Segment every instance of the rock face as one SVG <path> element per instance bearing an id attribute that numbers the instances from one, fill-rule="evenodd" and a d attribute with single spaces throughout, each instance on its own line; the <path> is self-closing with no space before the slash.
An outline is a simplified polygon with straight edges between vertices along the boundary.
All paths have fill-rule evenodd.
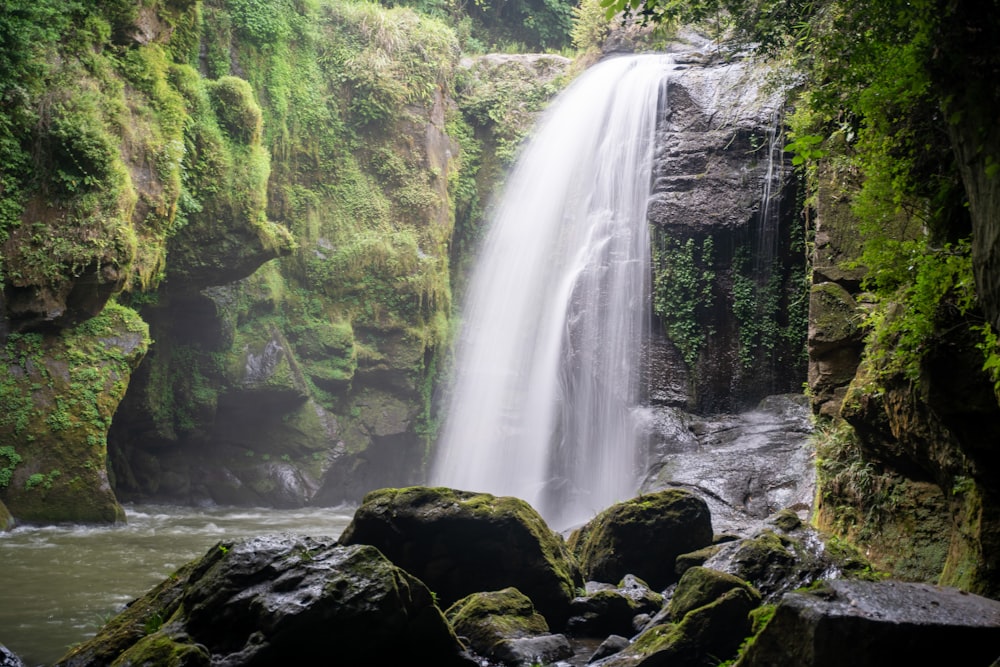
<path id="1" fill-rule="evenodd" d="M 339 540 L 343 544 L 371 544 L 397 565 L 424 581 L 444 605 L 449 605 L 471 593 L 514 587 L 529 598 L 551 627 L 558 630 L 566 623 L 571 599 L 583 582 L 560 537 L 548 528 L 536 511 L 520 499 L 439 488 L 412 487 L 403 489 L 385 489 L 369 493 Z"/>
<path id="2" fill-rule="evenodd" d="M 988 666 L 995 662 L 1000 644 L 1000 603 L 956 590 L 912 583 L 835 580 L 810 593 L 790 593 L 783 598 L 770 622 L 738 663 L 742 667 L 798 665 L 805 667 L 817 667 L 849 664 L 861 667 L 874 667 L 889 664 L 927 664 L 929 660 L 945 662 L 960 654 L 962 664 Z"/>
<path id="3" fill-rule="evenodd" d="M 648 582 L 654 589 L 661 590 L 678 579 L 674 568 L 677 556 L 710 545 L 713 535 L 710 514 L 705 502 L 689 492 L 677 489 L 671 489 L 646 495 L 614 505 L 600 514 L 570 536 L 569 545 L 579 561 L 585 579 L 606 582 L 618 582 L 627 574 L 633 574 Z"/>
<path id="4" fill-rule="evenodd" d="M 765 83 L 767 72 L 738 59 L 721 62 L 706 44 L 704 51 L 674 55 L 680 69 L 666 79 L 662 98 L 663 116 L 657 128 L 653 189 L 647 214 L 654 231 L 654 306 L 665 335 L 651 350 L 652 401 L 683 406 L 701 412 L 732 410 L 754 404 L 765 395 L 798 390 L 806 363 L 799 347 L 805 336 L 805 308 L 798 297 L 805 282 L 805 260 L 794 212 L 795 179 L 785 162 L 781 124 L 784 93 Z"/>
<path id="5" fill-rule="evenodd" d="M 75 648 L 56 664 L 67 667 L 148 664 L 239 666 L 279 664 L 289 660 L 311 664 L 403 664 L 408 662 L 463 666 L 474 664 L 462 655 L 460 645 L 425 585 L 389 562 L 372 547 L 360 545 L 344 547 L 329 539 L 264 536 L 216 545 L 203 557 L 133 604 L 122 616 L 114 618 L 95 638 Z"/>
<path id="6" fill-rule="evenodd" d="M 14 518 L 25 522 L 48 523 L 68 522 L 111 523 L 124 520 L 124 513 L 111 487 L 107 473 L 107 433 L 116 410 L 125 393 L 133 371 L 149 346 L 148 328 L 133 310 L 114 304 L 85 323 L 49 336 L 33 333 L 12 335 L 0 352 L 0 401 L 4 405 L 0 420 L 0 473 L 0 498 Z"/>

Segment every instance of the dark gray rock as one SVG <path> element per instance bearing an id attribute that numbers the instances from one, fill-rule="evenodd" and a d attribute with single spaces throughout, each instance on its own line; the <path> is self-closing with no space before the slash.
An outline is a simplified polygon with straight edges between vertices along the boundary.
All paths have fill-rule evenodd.
<path id="1" fill-rule="evenodd" d="M 835 580 L 814 591 L 789 593 L 780 602 L 772 619 L 738 663 L 742 667 L 829 667 L 845 665 L 856 667 L 883 667 L 887 665 L 917 665 L 958 663 L 972 667 L 992 665 L 1000 653 L 1000 602 L 949 588 L 895 581 L 873 582 L 853 580 Z"/>
<path id="2" fill-rule="evenodd" d="M 0 645 L 0 667 L 24 667 L 24 664 L 18 656 L 1 644 Z"/>
<path id="3" fill-rule="evenodd" d="M 630 643 L 627 638 L 619 635 L 611 635 L 601 643 L 589 659 L 588 663 L 592 663 L 619 652 L 628 647 Z"/>
<path id="4" fill-rule="evenodd" d="M 404 489 L 384 489 L 368 494 L 339 540 L 344 544 L 372 544 L 397 565 L 423 580 L 446 606 L 472 593 L 514 587 L 527 596 L 553 629 L 562 629 L 568 617 L 570 602 L 583 581 L 560 536 L 550 530 L 536 511 L 520 499 L 439 488 L 413 487 Z"/>
<path id="5" fill-rule="evenodd" d="M 617 588 L 606 586 L 596 590 L 588 590 L 588 595 L 574 599 L 571 604 L 571 616 L 567 625 L 568 631 L 575 636 L 604 637 L 613 634 L 632 634 L 635 616 L 654 614 L 663 606 L 663 596 L 651 590 L 647 584 L 633 575 L 627 575 Z"/>
<path id="6" fill-rule="evenodd" d="M 175 664 L 190 667 L 210 665 L 217 667 L 241 667 L 282 664 L 401 664 L 472 665 L 428 589 L 420 581 L 392 564 L 372 546 L 340 546 L 332 539 L 276 535 L 220 543 L 178 576 L 130 606 L 142 610 L 142 616 L 128 616 L 123 624 L 113 619 L 94 639 L 75 648 L 57 664 L 68 667 L 145 664 Z"/>
<path id="7" fill-rule="evenodd" d="M 493 658 L 506 665 L 514 666 L 544 664 L 550 664 L 572 656 L 574 652 L 567 638 L 559 633 L 539 636 L 503 640 L 494 647 Z"/>

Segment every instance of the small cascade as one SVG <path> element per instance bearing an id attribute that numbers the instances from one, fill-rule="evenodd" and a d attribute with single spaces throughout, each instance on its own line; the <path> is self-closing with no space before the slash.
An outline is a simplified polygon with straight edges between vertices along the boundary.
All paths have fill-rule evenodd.
<path id="1" fill-rule="evenodd" d="M 782 187 L 785 179 L 784 166 L 784 118 L 780 108 L 773 111 L 763 149 L 767 151 L 766 166 L 763 176 L 763 185 L 761 197 L 760 216 L 755 247 L 757 251 L 754 257 L 755 273 L 759 276 L 769 276 L 778 249 L 779 229 L 782 213 L 781 207 Z"/>
<path id="2" fill-rule="evenodd" d="M 645 55 L 607 60 L 587 71 L 554 102 L 510 175 L 470 281 L 456 351 L 455 372 L 430 481 L 439 485 L 520 497 L 535 506 L 555 528 L 584 521 L 610 504 L 635 494 L 641 454 L 642 353 L 649 331 L 649 244 L 646 217 L 657 114 L 666 87 L 661 84 L 672 67 L 668 57 Z"/>

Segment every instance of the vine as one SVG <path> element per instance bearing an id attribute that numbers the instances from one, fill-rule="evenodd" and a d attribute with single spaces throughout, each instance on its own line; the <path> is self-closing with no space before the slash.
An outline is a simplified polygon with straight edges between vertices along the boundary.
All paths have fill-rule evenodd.
<path id="1" fill-rule="evenodd" d="M 653 308 L 663 325 L 667 335 L 680 352 L 687 366 L 693 369 L 708 335 L 712 332 L 701 325 L 713 304 L 713 286 L 716 275 L 713 267 L 714 257 L 714 243 L 711 236 L 705 238 L 699 246 L 692 237 L 683 242 L 657 233 L 658 238 L 653 246 Z"/>

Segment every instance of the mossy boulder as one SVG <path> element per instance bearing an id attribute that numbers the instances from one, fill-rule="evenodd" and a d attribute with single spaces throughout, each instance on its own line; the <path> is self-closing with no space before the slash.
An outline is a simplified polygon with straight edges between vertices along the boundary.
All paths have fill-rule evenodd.
<path id="1" fill-rule="evenodd" d="M 759 605 L 761 598 L 760 594 L 747 583 L 735 576 L 707 568 L 701 567 L 692 567 L 686 571 L 679 581 L 668 606 L 672 618 L 676 620 L 682 619 L 686 614 L 693 610 L 711 603 L 729 591 L 735 589 L 745 590 Z"/>
<path id="2" fill-rule="evenodd" d="M 508 664 L 521 664 L 519 647 L 524 639 L 536 639 L 550 642 L 551 646 L 563 648 L 548 652 L 543 658 L 548 661 L 569 657 L 572 653 L 566 638 L 558 639 L 549 634 L 549 629 L 544 617 L 536 612 L 530 599 L 515 588 L 507 588 L 500 591 L 474 593 L 458 601 L 444 613 L 458 635 L 467 640 L 471 650 L 487 659 Z"/>
<path id="3" fill-rule="evenodd" d="M 400 489 L 383 489 L 369 493 L 340 538 L 341 544 L 369 544 L 375 546 L 393 562 L 423 580 L 446 606 L 472 593 L 513 587 L 525 594 L 553 628 L 561 628 L 566 621 L 570 601 L 583 582 L 560 536 L 552 531 L 534 509 L 520 499 L 441 488 L 411 487 Z"/>
<path id="4" fill-rule="evenodd" d="M 341 546 L 331 539 L 276 535 L 221 543 L 115 618 L 91 640 L 73 649 L 56 664 L 60 667 L 148 664 L 190 667 L 212 664 L 242 665 L 303 664 L 427 664 L 472 667 L 429 590 L 417 579 L 395 566 L 373 548 L 365 545 Z"/>
<path id="5" fill-rule="evenodd" d="M 629 573 L 640 577 L 656 589 L 661 590 L 678 579 L 675 569 L 676 557 L 710 545 L 713 537 L 710 514 L 707 504 L 692 493 L 678 489 L 670 489 L 645 495 L 611 506 L 574 533 L 569 540 L 569 546 L 578 559 L 584 575 L 588 580 L 616 582 Z"/>
<path id="6" fill-rule="evenodd" d="M 734 656 L 746 636 L 750 634 L 752 626 L 749 614 L 759 603 L 759 596 L 755 597 L 746 589 L 737 587 L 729 590 L 710 603 L 690 611 L 679 622 L 653 626 L 643 632 L 624 650 L 595 664 L 605 667 L 663 666 L 678 667 L 702 667 L 707 664 L 716 664 Z"/>

